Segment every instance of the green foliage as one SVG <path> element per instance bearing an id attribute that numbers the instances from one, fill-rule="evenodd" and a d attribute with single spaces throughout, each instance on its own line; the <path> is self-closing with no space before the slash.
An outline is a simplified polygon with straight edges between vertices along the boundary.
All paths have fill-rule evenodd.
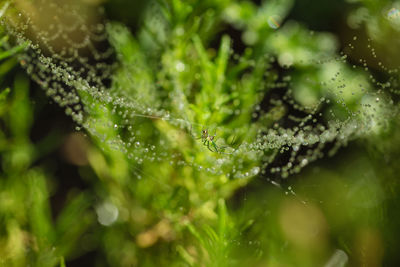
<path id="1" fill-rule="evenodd" d="M 71 13 L 83 26 L 75 28 L 62 7 L 38 0 L 37 10 L 56 12 L 51 16 L 35 17 L 36 9 L 23 1 L 14 1 L 5 15 L 0 43 L 0 149 L 1 153 L 0 194 L 0 264 L 6 266 L 80 266 L 88 259 L 95 266 L 329 266 L 357 266 L 364 263 L 374 266 L 395 262 L 395 253 L 385 243 L 398 248 L 398 241 L 394 239 L 398 217 L 394 212 L 398 206 L 397 157 L 399 133 L 397 129 L 397 69 L 389 69 L 390 61 L 383 61 L 371 70 L 363 58 L 358 65 L 356 56 L 346 51 L 338 52 L 340 41 L 333 33 L 310 31 L 306 24 L 291 20 L 289 14 L 298 1 L 262 1 L 259 5 L 250 1 L 158 0 L 139 4 L 144 10 L 135 33 L 118 20 L 97 25 L 100 35 L 86 30 L 84 15 Z M 48 99 L 53 101 L 69 115 L 62 122 L 74 122 L 76 131 L 53 129 L 38 141 L 33 135 L 35 126 L 40 124 Z M 369 12 L 373 20 L 365 22 L 368 32 L 377 27 L 384 29 L 379 35 L 370 34 L 383 44 L 394 25 L 379 16 L 376 10 L 386 9 L 387 1 L 360 1 L 360 6 Z M 76 171 L 71 177 L 84 185 L 68 187 L 60 174 L 65 168 Z M 82 36 L 101 40 L 99 47 L 75 40 Z M 114 15 L 121 3 L 109 1 L 106 5 Z M 355 138 L 367 144 L 354 143 L 342 153 L 337 151 Z M 49 98 L 43 103 L 37 90 L 43 90 Z M 53 25 L 61 34 L 50 31 L 43 24 Z M 100 46 L 112 46 L 112 57 Z"/>

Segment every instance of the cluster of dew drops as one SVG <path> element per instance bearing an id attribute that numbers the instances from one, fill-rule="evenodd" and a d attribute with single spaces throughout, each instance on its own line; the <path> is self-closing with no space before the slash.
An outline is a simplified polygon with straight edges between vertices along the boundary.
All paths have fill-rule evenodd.
<path id="1" fill-rule="evenodd" d="M 168 162 L 172 165 L 186 166 L 215 175 L 225 175 L 231 178 L 245 178 L 259 175 L 285 178 L 298 172 L 312 162 L 326 155 L 334 155 L 339 148 L 346 145 L 350 140 L 369 134 L 374 128 L 378 120 L 388 114 L 377 116 L 377 103 L 383 106 L 394 103 L 386 100 L 386 93 L 398 93 L 396 76 L 398 69 L 389 69 L 379 62 L 380 69 L 391 77 L 384 83 L 369 75 L 369 82 L 380 90 L 373 92 L 366 90 L 366 84 L 359 84 L 359 88 L 346 88 L 346 78 L 339 72 L 333 74 L 331 80 L 319 82 L 319 86 L 328 88 L 336 83 L 341 85 L 329 91 L 332 97 L 321 97 L 316 105 L 308 108 L 298 104 L 292 96 L 292 91 L 295 87 L 289 75 L 268 85 L 268 89 L 287 88 L 285 95 L 280 99 L 271 99 L 270 110 L 265 110 L 257 103 L 254 108 L 258 131 L 254 140 L 246 140 L 234 148 L 230 148 L 228 153 L 211 152 L 205 149 L 211 159 L 203 165 L 184 158 L 180 152 L 172 150 L 167 138 L 160 138 L 154 143 L 147 144 L 141 138 L 141 122 L 161 120 L 185 132 L 191 137 L 190 128 L 202 128 L 179 114 L 170 114 L 169 110 L 147 105 L 137 99 L 122 96 L 109 88 L 105 81 L 109 80 L 117 64 L 113 63 L 113 49 L 109 47 L 103 48 L 108 36 L 105 23 L 100 22 L 92 26 L 88 26 L 83 15 L 73 8 L 61 9 L 54 3 L 42 0 L 43 7 L 38 6 L 37 13 L 22 11 L 12 23 L 5 18 L 0 22 L 19 43 L 28 43 L 28 49 L 21 57 L 21 64 L 52 100 L 65 109 L 66 114 L 70 116 L 77 125 L 77 130 L 83 129 L 111 147 L 121 151 L 138 166 L 146 161 L 153 162 Z M 347 90 L 362 92 L 364 100 L 359 103 L 356 110 L 349 108 L 342 94 Z M 288 106 L 304 116 L 289 114 L 282 115 L 291 123 L 289 127 L 281 126 L 277 118 Z M 50 10 L 54 14 L 51 18 L 53 22 L 45 26 L 38 24 L 38 15 Z M 315 63 L 320 65 L 335 61 L 349 65 L 346 53 L 342 52 L 339 56 Z M 330 108 L 333 100 L 347 112 L 347 117 L 339 119 Z M 352 64 L 353 68 L 369 72 L 367 60 L 360 59 L 359 64 Z M 116 122 L 92 113 L 117 115 L 122 119 Z M 278 17 L 271 17 L 268 22 L 273 29 L 277 28 L 281 25 Z M 323 122 L 322 107 L 330 111 L 331 120 Z M 373 57 L 378 58 L 372 44 L 367 44 Z M 271 125 L 262 125 L 262 120 L 277 120 Z M 77 32 L 85 38 L 72 38 Z M 356 49 L 350 42 L 349 47 L 350 51 Z M 249 168 L 245 163 L 249 161 L 253 162 Z M 266 60 L 275 60 L 267 54 Z M 232 57 L 243 61 L 237 54 Z M 179 65 L 178 69 L 183 70 L 185 65 Z M 37 33 L 32 38 L 31 32 Z"/>

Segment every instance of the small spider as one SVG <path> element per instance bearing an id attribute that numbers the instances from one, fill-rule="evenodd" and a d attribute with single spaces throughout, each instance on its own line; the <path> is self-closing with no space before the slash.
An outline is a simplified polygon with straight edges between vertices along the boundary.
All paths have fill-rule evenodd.
<path id="1" fill-rule="evenodd" d="M 206 129 L 202 129 L 201 136 L 196 138 L 197 139 L 201 139 L 202 142 L 204 146 L 206 146 L 211 152 L 215 152 L 219 153 L 228 154 L 222 151 L 227 147 L 222 147 L 217 145 L 215 141 L 216 134 L 214 131 L 214 135 L 210 135 L 208 130 Z M 231 154 L 230 152 L 229 154 Z"/>

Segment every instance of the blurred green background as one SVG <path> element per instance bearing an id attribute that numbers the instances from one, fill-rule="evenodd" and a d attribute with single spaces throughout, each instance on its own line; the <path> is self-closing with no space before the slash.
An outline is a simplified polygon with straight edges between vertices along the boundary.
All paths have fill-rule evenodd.
<path id="1" fill-rule="evenodd" d="M 161 0 L 147 1 L 136 0 L 82 1 L 93 8 L 104 7 L 104 16 L 110 23 L 107 28 L 110 41 L 122 66 L 113 73 L 111 88 L 119 94 L 140 99 L 146 106 L 166 108 L 173 115 L 184 114 L 184 119 L 197 125 L 223 125 L 225 130 L 217 134 L 227 141 L 238 135 L 241 143 L 255 138 L 258 123 L 271 128 L 274 122 L 287 123 L 277 111 L 270 111 L 269 99 L 282 97 L 281 93 L 267 84 L 277 84 L 289 76 L 294 100 L 304 106 L 315 104 L 328 94 L 320 82 L 345 84 L 343 100 L 351 110 L 365 95 L 359 92 L 359 84 L 366 84 L 368 92 L 382 91 L 380 81 L 390 80 L 392 90 L 383 93 L 390 101 L 377 104 L 372 111 L 378 124 L 370 133 L 350 141 L 335 153 L 324 150 L 324 157 L 309 164 L 298 173 L 279 179 L 269 169 L 255 172 L 247 178 L 233 179 L 227 174 L 210 174 L 194 167 L 213 168 L 221 155 L 211 152 L 198 140 L 161 120 L 135 117 L 136 136 L 141 143 L 154 144 L 154 155 L 164 157 L 161 161 L 141 163 L 140 152 L 131 147 L 122 152 L 89 131 L 76 130 L 77 125 L 21 67 L 18 55 L 23 53 L 23 47 L 12 47 L 2 38 L 0 74 L 0 262 L 1 266 L 328 266 L 399 266 L 400 187 L 398 182 L 400 145 L 399 118 L 380 111 L 388 107 L 394 114 L 397 107 L 397 71 L 390 71 L 400 65 L 399 32 L 400 2 L 384 0 L 321 1 L 313 0 L 256 1 L 210 0 Z M 109 110 L 101 110 L 90 97 L 82 102 L 101 121 L 122 123 L 123 119 Z M 241 161 L 236 155 L 230 166 L 241 163 L 242 172 L 251 172 L 260 160 L 249 157 Z M 252 109 L 259 104 L 258 108 L 271 116 L 257 122 Z M 112 137 L 118 135 L 117 129 L 98 126 L 98 131 Z M 235 64 L 229 58 L 229 45 L 243 62 Z M 341 51 L 349 55 L 345 61 L 322 62 L 327 58 L 342 57 Z M 285 159 L 278 158 L 273 162 L 276 167 L 286 164 Z M 331 106 L 339 115 L 343 111 L 339 103 Z M 275 59 L 269 66 L 268 76 L 264 72 L 270 57 Z M 194 161 L 192 166 L 181 166 L 180 161 Z M 340 81 L 330 81 L 339 71 Z M 323 119 L 329 120 L 328 111 L 323 110 Z M 387 122 L 384 128 L 379 125 L 380 120 Z M 193 130 L 198 136 L 202 127 Z M 182 158 L 171 157 L 179 152 Z M 369 67 L 364 71 L 364 59 Z M 241 110 L 234 116 L 232 110 Z"/>

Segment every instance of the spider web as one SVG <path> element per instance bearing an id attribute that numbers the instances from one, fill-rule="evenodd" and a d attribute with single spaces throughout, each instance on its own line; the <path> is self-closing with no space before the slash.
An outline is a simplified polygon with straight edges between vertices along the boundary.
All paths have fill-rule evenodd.
<path id="1" fill-rule="evenodd" d="M 290 75 L 278 78 L 260 88 L 260 101 L 254 104 L 253 119 L 249 129 L 247 124 L 242 129 L 220 124 L 209 124 L 197 121 L 188 107 L 195 105 L 182 90 L 176 90 L 165 96 L 163 86 L 148 76 L 148 66 L 143 64 L 143 55 L 136 53 L 132 60 L 138 65 L 132 65 L 124 59 L 124 53 L 120 47 L 130 38 L 128 30 L 123 26 L 104 21 L 102 12 L 80 5 L 56 3 L 42 0 L 31 5 L 16 1 L 3 4 L 1 11 L 3 15 L 2 24 L 18 44 L 27 43 L 26 52 L 20 56 L 20 62 L 32 79 L 40 85 L 54 102 L 61 106 L 77 125 L 77 130 L 83 129 L 99 142 L 123 153 L 131 160 L 133 170 L 155 179 L 152 175 L 143 173 L 141 166 L 146 162 L 168 162 L 181 168 L 189 167 L 195 170 L 216 176 L 225 175 L 229 178 L 247 178 L 260 175 L 269 178 L 273 184 L 279 186 L 281 180 L 299 172 L 310 163 L 328 155 L 332 157 L 340 147 L 347 145 L 349 141 L 360 138 L 380 130 L 397 111 L 385 93 L 387 83 L 378 83 L 372 75 L 356 88 L 349 88 L 351 69 L 344 53 L 338 56 L 328 55 L 325 60 L 311 60 L 305 63 L 337 67 L 337 71 L 324 81 L 300 78 L 295 82 Z M 299 80 L 311 86 L 320 86 L 325 95 L 309 106 L 296 101 L 296 87 Z M 214 134 L 217 147 L 226 147 L 223 153 L 209 151 L 203 143 L 193 136 L 200 136 L 203 128 Z M 266 76 L 274 76 L 274 71 L 267 70 L 278 63 L 268 55 L 264 59 Z M 343 95 L 346 90 L 359 96 L 351 106 Z M 239 63 L 251 66 L 246 70 L 255 71 L 254 59 L 240 58 Z M 391 91 L 396 93 L 396 79 L 390 75 Z M 162 24 L 164 18 L 156 12 L 155 23 Z M 176 64 L 178 73 L 186 67 L 181 61 Z M 376 92 L 367 88 L 373 85 L 383 89 Z M 197 158 L 200 154 L 206 156 L 201 161 Z M 382 66 L 383 71 L 396 72 Z M 231 60 L 235 65 L 235 56 Z"/>

